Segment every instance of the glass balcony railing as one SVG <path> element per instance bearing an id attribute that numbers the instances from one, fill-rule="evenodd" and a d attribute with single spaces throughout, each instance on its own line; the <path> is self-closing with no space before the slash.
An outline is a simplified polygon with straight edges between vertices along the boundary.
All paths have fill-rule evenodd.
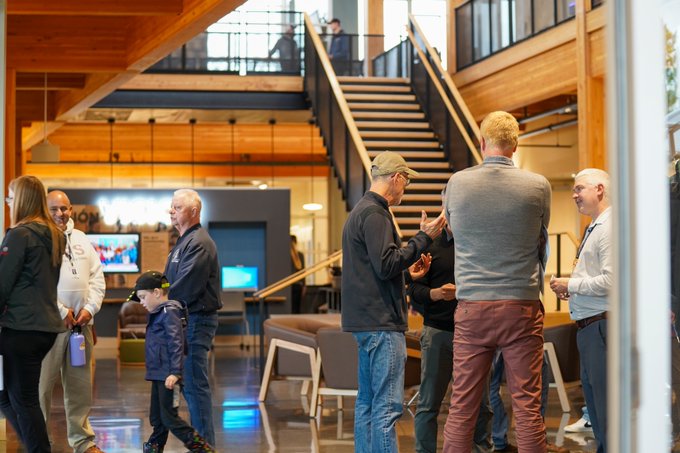
<path id="1" fill-rule="evenodd" d="M 556 26 L 574 17 L 575 13 L 575 0 L 471 0 L 455 9 L 456 32 L 456 66 L 458 70 L 465 68 L 504 49 Z"/>

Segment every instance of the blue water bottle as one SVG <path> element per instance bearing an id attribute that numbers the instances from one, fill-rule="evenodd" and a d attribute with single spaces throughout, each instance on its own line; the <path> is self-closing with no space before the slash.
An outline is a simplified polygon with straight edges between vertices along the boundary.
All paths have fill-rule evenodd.
<path id="1" fill-rule="evenodd" d="M 85 339 L 81 332 L 81 326 L 75 326 L 72 330 L 69 340 L 70 360 L 71 366 L 76 367 L 84 366 L 86 362 L 85 345 Z"/>

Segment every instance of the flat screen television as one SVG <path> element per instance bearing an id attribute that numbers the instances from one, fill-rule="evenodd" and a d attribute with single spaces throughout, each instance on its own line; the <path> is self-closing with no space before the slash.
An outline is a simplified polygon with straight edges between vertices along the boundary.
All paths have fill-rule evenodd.
<path id="1" fill-rule="evenodd" d="M 86 235 L 92 244 L 99 256 L 102 264 L 104 273 L 140 273 L 140 233 L 88 233 Z"/>
<path id="2" fill-rule="evenodd" d="M 222 291 L 227 292 L 255 292 L 258 288 L 258 268 L 253 266 L 240 266 L 223 266 L 221 270 L 221 283 Z"/>

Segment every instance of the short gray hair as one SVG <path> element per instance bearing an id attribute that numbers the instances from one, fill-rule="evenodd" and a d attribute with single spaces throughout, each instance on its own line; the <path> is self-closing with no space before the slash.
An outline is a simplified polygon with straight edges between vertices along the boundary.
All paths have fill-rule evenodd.
<path id="1" fill-rule="evenodd" d="M 179 189 L 174 192 L 173 197 L 178 197 L 188 202 L 191 207 L 197 208 L 200 214 L 202 207 L 202 203 L 201 199 L 199 195 L 195 190 L 191 189 Z"/>
<path id="2" fill-rule="evenodd" d="M 582 179 L 587 183 L 591 185 L 595 185 L 602 184 L 604 189 L 604 193 L 603 195 L 606 200 L 609 200 L 610 188 L 610 178 L 608 173 L 603 170 L 595 168 L 587 168 L 582 170 L 575 176 L 575 181 Z"/>

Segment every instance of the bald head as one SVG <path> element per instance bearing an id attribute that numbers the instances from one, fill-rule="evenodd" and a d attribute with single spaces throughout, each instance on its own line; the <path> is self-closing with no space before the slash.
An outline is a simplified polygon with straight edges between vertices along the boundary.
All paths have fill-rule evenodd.
<path id="1" fill-rule="evenodd" d="M 51 216 L 59 228 L 63 230 L 66 230 L 68 222 L 72 214 L 72 208 L 71 203 L 67 195 L 63 191 L 55 190 L 48 193 L 47 198 L 47 205 Z"/>

